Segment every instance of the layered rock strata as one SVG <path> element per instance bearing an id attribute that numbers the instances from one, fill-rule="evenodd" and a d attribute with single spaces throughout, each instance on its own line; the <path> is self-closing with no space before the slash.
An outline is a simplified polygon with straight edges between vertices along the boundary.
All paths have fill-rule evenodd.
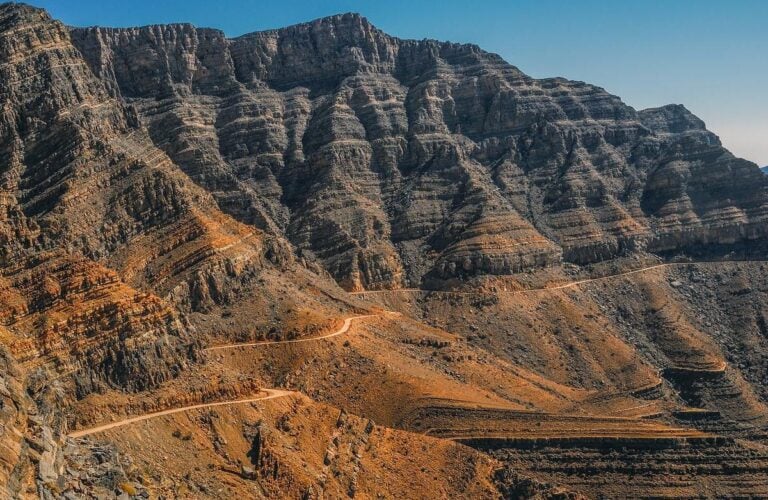
<path id="1" fill-rule="evenodd" d="M 348 290 L 416 285 L 425 277 L 443 279 L 481 274 L 507 274 L 566 261 L 583 264 L 642 250 L 664 253 L 719 251 L 764 237 L 768 206 L 767 183 L 754 164 L 732 157 L 700 120 L 679 104 L 638 112 L 598 87 L 559 78 L 536 80 L 477 46 L 430 41 L 401 40 L 381 32 L 357 14 L 344 14 L 292 27 L 228 39 L 220 31 L 179 24 L 126 29 L 90 28 L 72 30 L 73 40 L 95 75 L 104 80 L 112 96 L 128 103 L 155 142 L 197 183 L 212 194 L 221 208 L 236 219 L 289 239 L 301 257 L 318 262 Z"/>

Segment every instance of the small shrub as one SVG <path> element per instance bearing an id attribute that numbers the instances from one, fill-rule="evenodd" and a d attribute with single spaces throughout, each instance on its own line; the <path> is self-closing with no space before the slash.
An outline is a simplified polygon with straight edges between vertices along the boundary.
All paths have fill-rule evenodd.
<path id="1" fill-rule="evenodd" d="M 125 482 L 123 482 L 119 484 L 119 489 L 125 493 L 131 496 L 133 496 L 137 494 L 137 490 L 131 483 Z"/>

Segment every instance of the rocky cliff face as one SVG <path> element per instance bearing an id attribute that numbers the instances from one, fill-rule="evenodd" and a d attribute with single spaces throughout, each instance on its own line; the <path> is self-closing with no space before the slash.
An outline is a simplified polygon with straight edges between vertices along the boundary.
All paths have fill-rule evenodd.
<path id="1" fill-rule="evenodd" d="M 211 195 L 190 181 L 152 141 L 140 126 L 134 110 L 115 98 L 104 81 L 96 78 L 71 40 L 70 31 L 43 11 L 19 3 L 0 5 L 0 304 L 0 392 L 3 429 L 0 450 L 0 493 L 12 497 L 34 494 L 48 495 L 62 470 L 61 449 L 66 428 L 62 412 L 73 400 L 110 389 L 133 392 L 151 389 L 175 377 L 199 359 L 195 329 L 184 314 L 227 302 L 232 291 L 250 280 L 257 269 L 292 261 L 286 244 L 223 215 Z"/>
<path id="2" fill-rule="evenodd" d="M 128 132 L 122 107 L 108 97 L 101 83 L 92 76 L 69 41 L 68 31 L 41 11 L 21 6 L 3 5 L 0 11 L 3 105 L 0 127 L 2 194 L 5 217 L 0 221 L 2 246 L 0 287 L 3 299 L 0 316 L 11 337 L 5 339 L 12 352 L 40 367 L 74 369 L 67 354 L 81 349 L 91 354 L 87 370 L 94 370 L 81 380 L 92 389 L 96 380 L 84 382 L 98 371 L 112 379 L 129 377 L 130 370 L 118 374 L 119 366 L 131 357 L 128 345 L 138 354 L 154 343 L 158 335 L 171 334 L 174 340 L 157 345 L 158 352 L 174 350 L 174 343 L 184 344 L 172 312 L 144 294 L 133 293 L 118 277 L 94 261 L 110 245 L 102 224 L 109 224 L 104 212 L 111 197 L 103 195 L 110 180 L 118 184 L 129 170 L 108 152 L 107 140 Z M 167 371 L 161 362 L 156 368 L 161 372 Z M 136 333 L 141 340 L 129 340 Z"/>
<path id="3" fill-rule="evenodd" d="M 11 331 L 11 352 L 35 365 L 55 366 L 62 370 L 86 368 L 77 378 L 80 393 L 85 394 L 108 383 L 131 389 L 145 389 L 175 375 L 194 355 L 194 341 L 180 311 L 200 310 L 227 299 L 228 287 L 237 286 L 255 268 L 289 258 L 280 243 L 221 214 L 212 196 L 188 180 L 139 127 L 135 113 L 111 95 L 104 83 L 95 77 L 71 42 L 69 31 L 40 10 L 8 3 L 0 8 L 0 65 L 3 107 L 0 113 L 0 144 L 3 215 L 0 224 L 0 293 L 3 299 L 0 309 L 1 323 Z M 70 357 L 76 353 L 80 364 L 71 365 Z"/>
<path id="4" fill-rule="evenodd" d="M 290 240 L 299 256 L 318 261 L 347 289 L 399 287 L 432 278 L 444 279 L 479 274 L 507 274 L 566 261 L 584 264 L 638 251 L 673 253 L 727 247 L 764 237 L 768 200 L 765 181 L 753 164 L 733 157 L 699 119 L 678 104 L 638 112 L 598 87 L 561 78 L 534 80 L 496 56 L 471 45 L 403 40 L 386 35 L 358 15 L 344 14 L 293 27 L 228 39 L 220 32 L 181 24 L 130 29 L 74 29 L 71 36 L 94 74 L 103 80 L 113 96 L 129 104 L 157 144 L 199 185 L 211 193 L 224 211 L 239 220 Z"/>

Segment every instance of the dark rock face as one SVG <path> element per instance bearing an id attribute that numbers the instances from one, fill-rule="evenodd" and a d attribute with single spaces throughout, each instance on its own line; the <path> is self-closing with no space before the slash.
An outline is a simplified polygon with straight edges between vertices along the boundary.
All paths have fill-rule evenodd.
<path id="1" fill-rule="evenodd" d="M 559 78 L 536 80 L 476 46 L 426 41 L 399 40 L 376 29 L 360 16 L 345 14 L 291 27 L 227 40 L 220 31 L 177 25 L 124 29 L 73 29 L 72 38 L 95 74 L 137 114 L 155 142 L 201 187 L 211 192 L 222 209 L 239 220 L 290 240 L 302 258 L 319 261 L 346 289 L 383 288 L 419 283 L 426 277 L 442 279 L 479 274 L 505 274 L 560 262 L 589 263 L 632 251 L 673 252 L 732 245 L 764 238 L 768 199 L 765 180 L 753 164 L 733 157 L 699 119 L 678 104 L 638 112 L 598 87 Z"/>

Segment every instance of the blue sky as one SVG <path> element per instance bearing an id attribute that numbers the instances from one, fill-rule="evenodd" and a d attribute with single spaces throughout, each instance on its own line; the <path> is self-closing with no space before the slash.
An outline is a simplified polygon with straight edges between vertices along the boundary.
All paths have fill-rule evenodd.
<path id="1" fill-rule="evenodd" d="M 734 153 L 762 165 L 768 165 L 768 0 L 490 0 L 485 2 L 461 0 L 216 0 L 28 0 L 69 25 L 131 26 L 175 22 L 190 22 L 196 25 L 222 29 L 230 36 L 297 23 L 340 12 L 359 12 L 384 31 L 403 38 L 430 38 L 473 43 L 498 54 L 533 77 L 563 76 L 600 85 L 638 109 L 680 102 L 700 116 Z"/>

